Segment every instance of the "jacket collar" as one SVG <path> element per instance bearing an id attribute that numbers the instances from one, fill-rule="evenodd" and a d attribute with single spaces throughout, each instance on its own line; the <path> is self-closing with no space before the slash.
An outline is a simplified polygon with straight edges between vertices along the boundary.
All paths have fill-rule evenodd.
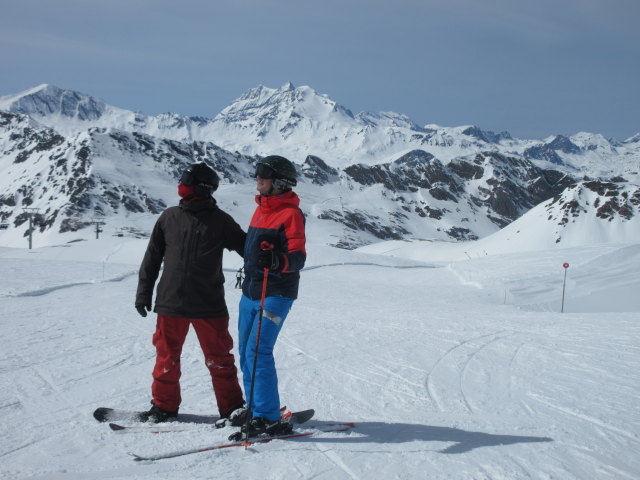
<path id="1" fill-rule="evenodd" d="M 180 200 L 179 206 L 182 210 L 192 212 L 198 212 L 209 209 L 215 209 L 217 205 L 216 200 L 211 197 L 206 199 L 202 198 L 194 198 L 188 201 L 183 200 L 185 199 Z"/>
<path id="2" fill-rule="evenodd" d="M 299 207 L 300 201 L 299 197 L 292 191 L 288 191 L 282 194 L 271 196 L 256 195 L 255 200 L 261 210 L 265 211 L 272 211 L 287 207 Z"/>

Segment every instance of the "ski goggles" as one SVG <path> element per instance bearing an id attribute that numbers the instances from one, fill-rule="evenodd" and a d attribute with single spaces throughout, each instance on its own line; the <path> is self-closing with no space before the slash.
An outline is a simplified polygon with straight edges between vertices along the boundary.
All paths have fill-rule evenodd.
<path id="1" fill-rule="evenodd" d="M 182 175 L 179 181 L 183 184 L 189 186 L 194 184 L 195 182 L 195 178 L 191 171 L 189 170 L 185 170 Z"/>
<path id="2" fill-rule="evenodd" d="M 264 164 L 260 163 L 256 166 L 254 177 L 254 178 L 258 177 L 258 176 L 264 179 L 272 179 L 276 178 L 276 172 L 270 167 Z"/>

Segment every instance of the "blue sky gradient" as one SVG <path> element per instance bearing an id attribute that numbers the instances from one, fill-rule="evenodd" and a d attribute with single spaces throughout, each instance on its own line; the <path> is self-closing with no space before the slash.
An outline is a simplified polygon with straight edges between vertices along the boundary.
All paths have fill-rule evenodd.
<path id="1" fill-rule="evenodd" d="M 435 123 L 446 126 L 474 124 L 484 129 L 509 132 L 520 139 L 589 131 L 622 140 L 640 132 L 640 2 L 636 0 L 484 0 L 389 0 L 180 0 L 109 0 L 0 0 L 0 95 L 16 93 L 44 82 L 87 93 L 120 107 L 152 114 L 167 112 L 213 117 L 248 89 L 261 85 L 276 88 L 290 80 L 295 86 L 308 85 L 353 111 L 393 111 L 407 115 L 419 124 Z"/>

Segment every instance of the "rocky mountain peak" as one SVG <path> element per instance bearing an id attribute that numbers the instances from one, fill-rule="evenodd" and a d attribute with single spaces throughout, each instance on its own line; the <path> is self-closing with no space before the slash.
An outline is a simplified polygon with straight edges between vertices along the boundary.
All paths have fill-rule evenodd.
<path id="1" fill-rule="evenodd" d="M 573 143 L 570 139 L 565 136 L 561 135 L 557 135 L 552 141 L 546 144 L 553 150 L 560 151 L 566 153 L 575 154 L 580 153 L 580 147 Z"/>
<path id="2" fill-rule="evenodd" d="M 625 140 L 623 143 L 627 143 L 631 144 L 632 143 L 640 143 L 640 133 L 638 133 L 633 136 Z"/>
<path id="3" fill-rule="evenodd" d="M 487 131 L 483 130 L 476 126 L 471 126 L 460 132 L 464 135 L 470 136 L 487 143 L 498 143 L 503 140 L 511 140 L 512 138 L 509 132 L 493 133 L 495 132 Z"/>
<path id="4" fill-rule="evenodd" d="M 99 119 L 104 113 L 107 107 L 106 103 L 93 97 L 70 90 L 65 90 L 52 85 L 44 84 L 16 95 L 0 98 L 0 108 L 11 112 L 29 115 L 36 118 L 57 115 L 64 117 L 74 118 L 83 121 L 94 121 Z"/>

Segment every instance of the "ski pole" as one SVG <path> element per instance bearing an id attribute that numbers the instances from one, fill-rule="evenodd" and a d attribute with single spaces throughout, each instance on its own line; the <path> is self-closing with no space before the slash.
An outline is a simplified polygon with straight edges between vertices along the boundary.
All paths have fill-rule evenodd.
<path id="1" fill-rule="evenodd" d="M 249 413 L 246 418 L 245 423 L 245 441 L 248 442 L 249 438 L 249 429 L 250 415 L 253 409 L 254 389 L 256 371 L 260 340 L 261 329 L 267 285 L 269 269 L 264 267 L 260 306 L 256 336 L 256 345 L 254 355 L 251 380 L 250 391 L 249 407 L 248 409 Z M 265 251 L 272 250 L 275 246 L 264 240 L 260 245 L 261 250 Z"/>

